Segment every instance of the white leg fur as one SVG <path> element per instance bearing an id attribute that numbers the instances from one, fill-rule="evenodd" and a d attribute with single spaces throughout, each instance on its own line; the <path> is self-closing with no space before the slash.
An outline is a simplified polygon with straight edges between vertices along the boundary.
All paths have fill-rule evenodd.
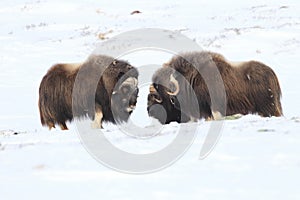
<path id="1" fill-rule="evenodd" d="M 223 117 L 221 113 L 217 111 L 212 111 L 213 119 L 215 120 L 219 120 L 223 119 Z"/>
<path id="2" fill-rule="evenodd" d="M 102 122 L 103 114 L 101 110 L 97 110 L 99 111 L 96 111 L 95 116 L 95 118 L 92 124 L 91 125 L 92 128 L 94 129 L 98 129 L 102 128 Z"/>
<path id="3" fill-rule="evenodd" d="M 198 120 L 198 119 L 191 116 L 190 119 L 189 123 L 190 122 L 197 122 Z"/>

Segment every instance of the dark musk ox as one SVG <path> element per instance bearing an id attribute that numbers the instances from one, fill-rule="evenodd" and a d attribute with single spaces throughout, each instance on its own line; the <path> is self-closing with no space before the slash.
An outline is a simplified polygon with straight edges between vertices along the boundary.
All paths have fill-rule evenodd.
<path id="1" fill-rule="evenodd" d="M 49 127 L 49 129 L 54 128 L 57 123 L 63 131 L 67 129 L 66 121 L 72 121 L 74 117 L 82 118 L 87 117 L 95 121 L 92 125 L 93 128 L 102 128 L 102 121 L 106 121 L 114 123 L 126 122 L 136 105 L 138 92 L 137 84 L 138 72 L 136 68 L 132 66 L 127 62 L 115 59 L 111 57 L 102 55 L 91 55 L 84 63 L 78 64 L 57 64 L 51 67 L 43 78 L 40 85 L 39 92 L 39 103 L 38 101 L 41 124 Z"/>
<path id="2" fill-rule="evenodd" d="M 162 124 L 166 124 L 172 121 L 183 122 L 202 118 L 209 119 L 221 119 L 225 116 L 237 114 L 258 114 L 264 117 L 277 116 L 282 116 L 282 110 L 280 101 L 281 95 L 281 89 L 277 78 L 273 70 L 264 64 L 256 61 L 252 61 L 236 63 L 229 62 L 221 55 L 216 53 L 203 51 L 201 52 L 194 52 L 184 53 L 174 57 L 154 74 L 152 78 L 152 82 L 148 96 L 148 115 L 158 119 Z M 213 94 L 215 98 L 211 98 Z"/>

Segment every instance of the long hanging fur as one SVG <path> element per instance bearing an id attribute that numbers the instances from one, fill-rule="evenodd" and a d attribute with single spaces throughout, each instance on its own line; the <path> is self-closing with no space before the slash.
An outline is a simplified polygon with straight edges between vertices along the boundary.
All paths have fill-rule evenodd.
<path id="1" fill-rule="evenodd" d="M 101 120 L 108 121 L 115 123 L 117 121 L 127 121 L 130 114 L 124 110 L 126 108 L 119 107 L 118 102 L 113 109 L 111 106 L 111 99 L 113 91 L 119 81 L 124 80 L 129 77 L 138 78 L 138 71 L 128 63 L 124 61 L 116 60 L 112 57 L 101 55 L 93 55 L 88 58 L 86 62 L 79 64 L 57 64 L 51 67 L 43 78 L 40 85 L 39 92 L 39 100 L 38 104 L 40 113 L 40 118 L 42 125 L 48 126 L 49 129 L 54 128 L 57 123 L 63 129 L 67 129 L 66 121 L 72 121 L 74 117 L 88 117 L 94 120 L 95 116 L 95 111 L 104 117 L 98 122 L 101 124 Z M 134 93 L 134 96 L 130 97 L 133 104 L 136 104 L 137 93 Z M 78 77 L 80 78 L 76 87 L 77 87 L 73 95 L 73 89 L 75 81 Z M 121 105 L 124 106 L 135 106 L 135 105 Z M 96 108 L 92 108 L 91 105 L 95 105 Z M 112 109 L 117 110 L 113 113 Z M 80 76 L 77 77 L 77 76 L 80 71 Z M 115 116 L 114 113 L 120 114 Z M 90 98 L 95 96 L 95 99 Z"/>
<path id="2" fill-rule="evenodd" d="M 148 111 L 151 111 L 151 106 L 159 104 L 163 106 L 167 113 L 167 119 L 165 122 L 175 121 L 182 122 L 187 121 L 186 116 L 183 118 L 186 120 L 173 120 L 179 119 L 182 114 L 179 110 L 184 110 L 184 115 L 189 116 L 190 119 L 195 118 L 213 118 L 213 111 L 218 111 L 221 115 L 226 116 L 236 114 L 250 114 L 248 113 L 258 114 L 265 117 L 282 115 L 282 109 L 280 101 L 281 97 L 281 89 L 276 75 L 271 68 L 260 62 L 256 61 L 252 61 L 237 63 L 228 62 L 222 55 L 216 53 L 203 51 L 204 52 L 192 52 L 184 53 L 174 57 L 153 75 L 153 85 L 166 85 L 170 84 L 170 75 L 174 76 L 179 83 L 180 88 L 180 92 L 176 97 L 166 94 L 166 88 L 162 87 L 155 91 L 159 97 L 164 100 L 159 103 L 150 98 L 153 93 L 153 88 L 148 97 Z M 226 101 L 225 109 L 219 108 L 212 108 L 211 93 L 221 99 L 225 99 L 222 95 L 226 95 Z M 181 108 L 171 105 L 174 100 L 170 101 L 170 98 L 181 99 Z M 216 66 L 222 79 L 216 79 L 211 66 Z M 219 80 L 223 80 L 225 93 L 221 91 L 222 88 L 215 83 Z M 196 94 L 197 105 L 193 101 L 190 90 Z M 160 118 L 159 112 L 149 113 L 150 116 Z M 207 84 L 215 84 L 212 91 L 208 90 Z M 220 106 L 223 103 L 219 102 Z"/>

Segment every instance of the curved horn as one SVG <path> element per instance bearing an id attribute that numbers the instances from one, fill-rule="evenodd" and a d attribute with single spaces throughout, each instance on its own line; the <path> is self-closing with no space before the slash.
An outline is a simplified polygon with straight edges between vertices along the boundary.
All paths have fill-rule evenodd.
<path id="1" fill-rule="evenodd" d="M 178 94 L 179 92 L 179 83 L 178 82 L 174 77 L 172 73 L 170 76 L 170 82 L 174 84 L 176 89 L 175 90 L 174 92 L 167 92 L 168 95 L 173 95 L 174 96 Z"/>
<path id="2" fill-rule="evenodd" d="M 159 97 L 159 93 L 158 95 L 157 91 L 153 85 L 154 84 L 151 84 L 149 90 L 151 96 L 152 94 L 152 98 L 158 103 L 162 103 L 163 100 L 160 98 L 159 99 L 156 97 Z"/>
<path id="3" fill-rule="evenodd" d="M 154 98 L 154 100 L 158 103 L 162 103 L 163 100 L 161 99 Z"/>
<path id="4" fill-rule="evenodd" d="M 138 80 L 136 78 L 130 77 L 128 78 L 121 84 L 117 87 L 116 85 L 116 87 L 112 93 L 113 95 L 118 93 L 118 89 L 119 90 L 125 85 L 129 85 L 131 89 L 132 88 L 137 88 L 138 84 Z"/>

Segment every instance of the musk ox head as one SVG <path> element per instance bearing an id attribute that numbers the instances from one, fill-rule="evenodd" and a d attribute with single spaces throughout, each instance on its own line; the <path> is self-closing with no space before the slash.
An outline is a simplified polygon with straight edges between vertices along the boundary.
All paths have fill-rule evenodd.
<path id="1" fill-rule="evenodd" d="M 111 97 L 111 105 L 112 113 L 114 117 L 114 121 L 119 123 L 120 122 L 127 121 L 129 117 L 135 108 L 136 106 L 139 89 L 138 88 L 138 83 L 137 78 L 133 77 L 127 77 L 123 82 L 121 77 L 121 83 L 116 85 Z"/>
<path id="2" fill-rule="evenodd" d="M 135 108 L 137 102 L 138 92 L 138 73 L 137 69 L 125 61 L 119 60 L 113 60 L 110 65 L 106 68 L 100 81 L 97 90 L 101 87 L 107 92 L 107 99 L 108 101 L 104 103 L 102 107 L 103 111 L 103 120 L 108 121 L 115 123 L 126 122 L 132 112 Z"/>
<path id="3" fill-rule="evenodd" d="M 159 120 L 163 124 L 167 124 L 173 121 L 180 122 L 186 122 L 190 120 L 190 118 L 182 112 L 179 99 L 177 95 L 179 94 L 180 88 L 179 84 L 175 77 L 178 75 L 173 68 L 164 67 L 160 69 L 153 75 L 152 80 L 153 83 L 150 86 L 150 91 L 148 95 L 148 100 L 147 109 L 149 116 L 153 117 Z"/>

